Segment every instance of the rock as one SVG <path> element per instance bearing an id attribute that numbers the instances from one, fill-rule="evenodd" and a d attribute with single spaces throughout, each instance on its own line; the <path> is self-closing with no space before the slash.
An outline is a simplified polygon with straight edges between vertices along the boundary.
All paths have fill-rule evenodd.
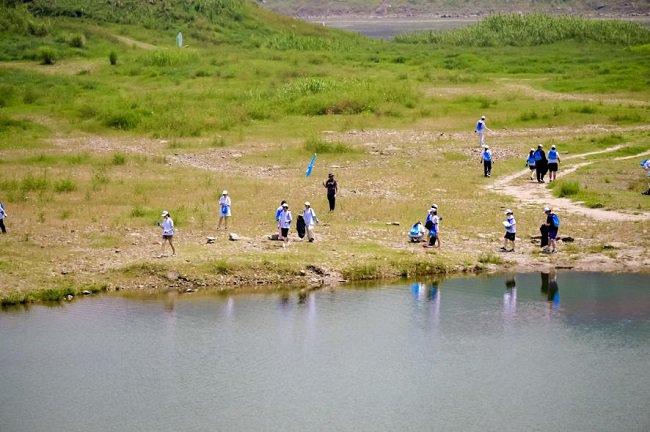
<path id="1" fill-rule="evenodd" d="M 119 249 L 117 249 L 113 252 L 117 253 L 121 253 L 121 250 Z"/>
<path id="2" fill-rule="evenodd" d="M 307 274 L 308 273 L 304 270 L 300 270 L 299 273 L 300 276 L 306 276 Z"/>
<path id="3" fill-rule="evenodd" d="M 88 290 L 83 290 L 82 293 L 84 295 L 88 295 L 92 294 L 92 292 Z"/>
<path id="4" fill-rule="evenodd" d="M 72 300 L 74 296 L 70 294 L 69 293 L 66 297 L 65 295 L 65 299 L 68 301 L 71 301 Z"/>
<path id="5" fill-rule="evenodd" d="M 188 288 L 184 291 L 187 293 L 192 293 L 196 292 L 196 289 L 192 288 Z"/>
<path id="6" fill-rule="evenodd" d="M 398 222 L 392 221 L 394 222 L 387 222 L 386 225 L 399 226 L 400 226 L 400 223 Z"/>
<path id="7" fill-rule="evenodd" d="M 326 272 L 323 268 L 313 265 L 307 265 L 307 270 L 311 271 L 319 275 L 325 275 L 326 273 Z"/>
<path id="8" fill-rule="evenodd" d="M 179 279 L 179 273 L 174 271 L 170 271 L 166 274 L 166 278 L 170 281 L 175 281 Z"/>
<path id="9" fill-rule="evenodd" d="M 215 243 L 216 239 L 217 238 L 208 236 L 207 238 L 206 236 L 206 242 L 207 244 L 211 244 Z"/>
<path id="10" fill-rule="evenodd" d="M 562 237 L 561 239 L 563 242 L 570 243 L 575 241 L 576 240 L 572 237 L 568 236 L 566 237 Z M 541 236 L 540 237 L 541 239 Z"/>
<path id="11" fill-rule="evenodd" d="M 275 233 L 277 234 L 274 234 L 268 235 L 268 239 L 270 240 L 277 241 L 279 240 L 279 234 Z"/>
<path id="12" fill-rule="evenodd" d="M 69 271 L 64 269 L 65 270 L 61 270 L 60 273 L 62 275 L 66 275 L 70 272 Z"/>
<path id="13" fill-rule="evenodd" d="M 229 240 L 232 241 L 237 241 L 241 239 L 239 235 L 235 233 L 229 233 Z"/>

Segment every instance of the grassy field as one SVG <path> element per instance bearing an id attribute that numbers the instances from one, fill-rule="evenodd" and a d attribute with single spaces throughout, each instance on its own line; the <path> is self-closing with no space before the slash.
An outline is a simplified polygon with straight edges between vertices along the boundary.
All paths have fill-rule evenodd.
<path id="1" fill-rule="evenodd" d="M 613 237 L 585 217 L 563 215 L 566 232 L 580 240 L 569 255 L 542 258 L 531 245 L 522 244 L 519 254 L 498 256 L 503 208 L 515 208 L 523 238 L 535 233 L 544 215 L 537 209 L 485 188 L 491 180 L 483 179 L 473 127 L 482 113 L 495 133 L 487 138 L 495 152 L 495 179 L 521 169 L 528 149 L 540 142 L 557 144 L 564 156 L 619 146 L 612 158 L 648 151 L 650 31 L 638 26 L 608 24 L 597 28 L 598 38 L 578 37 L 594 25 L 588 21 L 548 19 L 547 25 L 582 29 L 519 47 L 507 42 L 509 35 L 539 31 L 535 20 L 507 19 L 490 46 L 477 46 L 468 39 L 471 29 L 423 40 L 419 35 L 394 42 L 377 41 L 276 16 L 247 2 L 216 0 L 189 3 L 124 1 L 120 8 L 104 3 L 60 0 L 2 7 L 0 53 L 0 200 L 7 206 L 9 235 L 0 237 L 0 296 L 8 303 L 47 299 L 86 289 L 159 290 L 167 287 L 312 285 L 339 279 L 356 280 L 478 270 L 496 265 L 538 266 L 559 262 L 580 263 L 576 248 L 622 240 L 643 253 L 636 258 L 640 268 L 648 257 L 648 240 L 635 234 L 650 227 L 648 220 L 629 223 Z M 638 161 L 631 159 L 591 165 L 566 176 L 581 185 L 575 199 L 590 198 L 608 208 L 641 212 L 649 209 Z M 281 199 L 288 199 L 296 216 L 305 200 L 311 201 L 321 220 L 314 245 L 295 241 L 286 250 L 265 237 L 275 231 L 273 213 Z M 430 250 L 405 243 L 408 226 L 424 217 L 432 201 L 441 206 L 443 248 Z M 170 210 L 177 228 L 177 256 L 160 258 L 158 218 L 162 209 Z M 233 202 L 232 230 L 244 238 L 230 243 L 225 232 L 216 233 L 217 199 L 222 189 L 229 189 Z M 330 169 L 336 173 L 341 187 L 338 210 L 328 215 L 322 182 Z M 303 177 L 312 153 L 319 153 L 313 177 Z M 184 31 L 186 48 L 174 47 L 177 31 Z M 630 261 L 622 250 L 613 266 Z M 217 236 L 216 244 L 205 245 L 205 236 Z"/>

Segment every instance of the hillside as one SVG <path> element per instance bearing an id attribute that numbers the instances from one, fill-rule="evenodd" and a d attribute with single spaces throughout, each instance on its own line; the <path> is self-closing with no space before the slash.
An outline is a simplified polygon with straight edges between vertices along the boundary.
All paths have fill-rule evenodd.
<path id="1" fill-rule="evenodd" d="M 650 3 L 643 0 L 613 0 L 609 1 L 589 0 L 540 0 L 536 1 L 524 0 L 383 0 L 259 0 L 259 3 L 272 10 L 290 16 L 307 17 L 346 16 L 350 15 L 363 16 L 399 16 L 403 17 L 430 16 L 464 17 L 473 16 L 484 16 L 489 14 L 521 12 L 525 13 L 538 12 L 560 14 L 572 14 L 590 16 L 630 16 L 650 14 Z"/>
<path id="2" fill-rule="evenodd" d="M 4 2 L 0 6 L 0 199 L 7 212 L 7 234 L 0 234 L 0 304 L 58 299 L 82 291 L 159 292 L 170 288 L 227 290 L 271 286 L 320 286 L 341 281 L 514 268 L 531 270 L 556 265 L 585 269 L 640 271 L 650 266 L 650 239 L 637 233 L 650 229 L 650 202 L 638 192 L 647 185 L 636 159 L 650 151 L 649 30 L 636 24 L 543 16 L 496 15 L 465 29 L 405 36 L 394 42 L 378 41 L 280 16 L 249 2 L 222 0 L 183 1 L 79 0 Z M 281 199 L 289 200 L 295 216 L 309 200 L 323 223 L 316 227 L 316 243 L 301 242 L 295 234 L 287 248 L 267 237 L 278 229 L 272 215 Z M 530 146 L 558 144 L 563 160 L 557 188 L 529 182 L 519 172 Z M 541 223 L 540 208 L 551 202 L 561 210 L 563 233 L 576 239 L 552 256 L 542 255 L 529 240 Z M 441 250 L 406 243 L 406 227 L 423 218 L 434 201 L 444 216 Z M 483 177 L 473 127 L 482 114 L 493 131 L 487 137 L 496 157 L 492 178 Z M 506 206 L 515 211 L 523 240 L 516 253 L 500 254 L 501 219 Z M 224 188 L 231 193 L 233 216 L 228 231 L 239 234 L 240 241 L 228 241 L 228 232 L 216 228 L 218 198 Z M 177 255 L 162 252 L 158 221 L 163 209 L 173 214 Z M 322 183 L 330 170 L 336 174 L 340 188 L 336 211 L 329 213 Z M 312 177 L 305 177 L 305 167 L 315 152 L 317 158 Z M 184 33 L 183 48 L 175 46 L 178 30 Z"/>

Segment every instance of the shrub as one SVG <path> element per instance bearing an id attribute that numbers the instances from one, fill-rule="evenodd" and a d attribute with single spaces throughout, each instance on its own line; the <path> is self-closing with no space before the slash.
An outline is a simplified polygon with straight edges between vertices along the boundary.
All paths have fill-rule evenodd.
<path id="1" fill-rule="evenodd" d="M 313 153 L 350 153 L 355 152 L 355 149 L 343 143 L 339 142 L 328 142 L 316 137 L 312 137 L 307 139 L 304 145 L 304 149 L 309 151 Z"/>
<path id="2" fill-rule="evenodd" d="M 567 197 L 575 195 L 579 193 L 580 189 L 580 184 L 576 181 L 562 181 L 559 186 L 557 193 L 558 197 Z"/>
<path id="3" fill-rule="evenodd" d="M 120 112 L 114 112 L 106 114 L 104 118 L 104 124 L 108 127 L 116 129 L 127 130 L 134 129 L 140 122 L 140 116 L 136 112 L 130 111 L 122 111 Z"/>
<path id="4" fill-rule="evenodd" d="M 77 189 L 76 185 L 72 179 L 60 179 L 62 180 L 58 180 L 54 183 L 54 187 L 55 191 L 60 193 L 67 192 L 71 192 Z"/>
<path id="5" fill-rule="evenodd" d="M 111 51 L 109 55 L 109 59 L 110 65 L 114 66 L 118 64 L 117 63 L 118 59 L 117 54 L 115 51 Z"/>
<path id="6" fill-rule="evenodd" d="M 490 252 L 491 253 L 483 253 L 479 255 L 478 260 L 480 263 L 485 264 L 502 264 L 503 262 L 502 258 L 499 256 L 495 254 Z"/>
<path id="7" fill-rule="evenodd" d="M 21 181 L 20 188 L 23 192 L 38 191 L 43 191 L 47 190 L 49 186 L 49 182 L 44 174 L 42 177 L 35 177 L 31 174 L 29 174 Z"/>
<path id="8" fill-rule="evenodd" d="M 41 47 L 38 52 L 38 57 L 43 65 L 51 65 L 55 64 L 57 57 L 57 53 L 50 47 Z"/>
<path id="9" fill-rule="evenodd" d="M 77 48 L 84 48 L 86 44 L 86 39 L 84 35 L 83 34 L 77 33 L 78 34 L 73 34 L 69 36 L 68 40 L 68 44 L 72 47 Z"/>
<path id="10" fill-rule="evenodd" d="M 112 164 L 115 165 L 124 165 L 126 161 L 126 157 L 124 154 L 120 153 L 115 153 L 113 156 L 112 160 Z"/>

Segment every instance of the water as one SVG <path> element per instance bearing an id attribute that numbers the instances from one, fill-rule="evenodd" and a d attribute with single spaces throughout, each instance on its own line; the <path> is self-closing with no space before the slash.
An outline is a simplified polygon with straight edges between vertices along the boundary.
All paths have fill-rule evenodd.
<path id="1" fill-rule="evenodd" d="M 562 273 L 542 286 L 540 274 L 517 275 L 515 281 L 505 277 L 451 279 L 437 284 L 408 284 L 372 289 L 341 289 L 311 293 L 302 304 L 294 294 L 285 298 L 277 294 L 226 298 L 188 295 L 141 300 L 109 296 L 90 298 L 57 307 L 34 306 L 25 311 L 12 309 L 0 314 L 0 431 L 17 431 L 399 431 L 649 431 L 650 426 L 650 276 Z"/>

